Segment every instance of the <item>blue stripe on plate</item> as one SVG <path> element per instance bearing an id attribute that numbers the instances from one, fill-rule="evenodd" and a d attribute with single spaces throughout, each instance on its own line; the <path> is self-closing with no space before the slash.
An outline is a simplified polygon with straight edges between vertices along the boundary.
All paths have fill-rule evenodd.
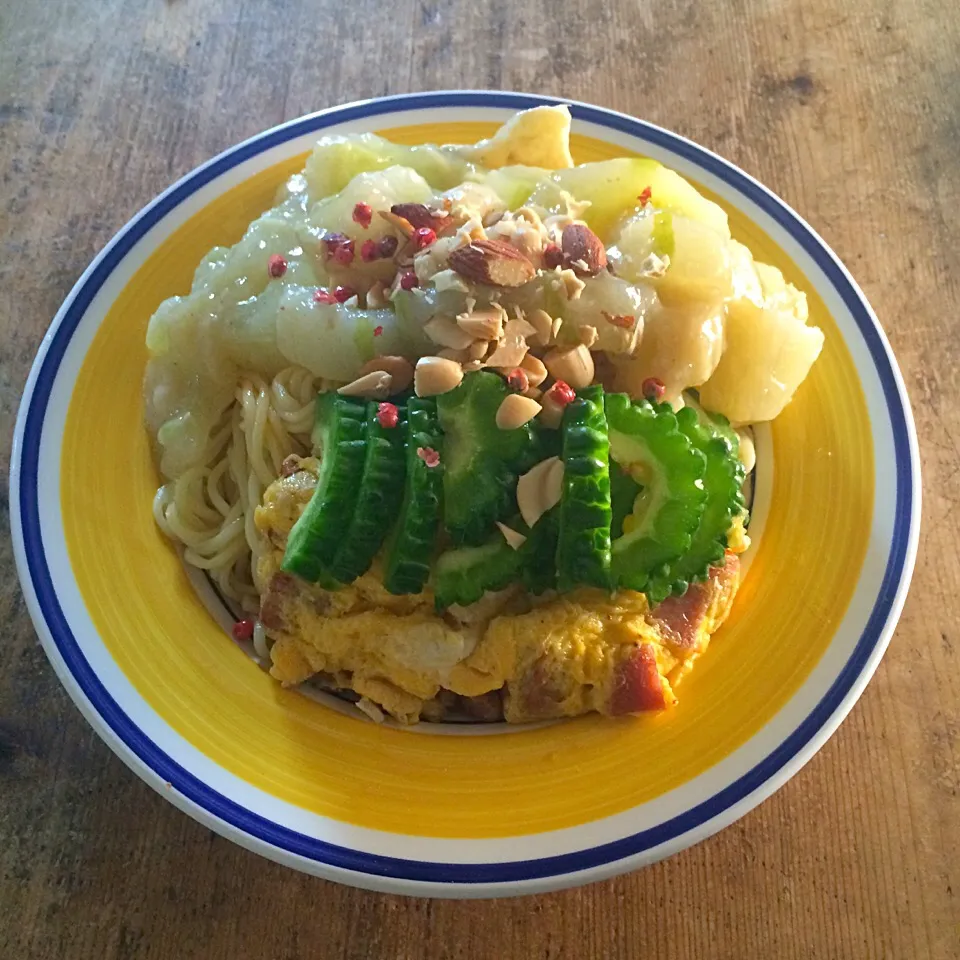
<path id="1" fill-rule="evenodd" d="M 86 697 L 115 734 L 140 760 L 200 808 L 262 842 L 329 866 L 374 876 L 435 883 L 491 884 L 560 876 L 601 866 L 649 850 L 706 824 L 761 787 L 805 748 L 836 712 L 862 673 L 889 619 L 906 564 L 913 512 L 913 467 L 908 419 L 891 362 L 868 308 L 834 256 L 799 217 L 763 187 L 720 158 L 664 130 L 626 116 L 579 103 L 523 94 L 484 92 L 445 92 L 387 98 L 348 105 L 297 120 L 238 145 L 187 176 L 137 215 L 110 243 L 96 267 L 75 291 L 40 367 L 24 425 L 19 495 L 28 568 L 44 618 L 62 658 Z M 787 739 L 739 780 L 697 806 L 650 829 L 610 843 L 568 854 L 518 862 L 459 864 L 413 861 L 367 854 L 320 841 L 260 817 L 213 790 L 172 760 L 122 712 L 85 660 L 62 612 L 45 558 L 40 529 L 37 477 L 41 432 L 50 393 L 65 350 L 91 300 L 126 254 L 156 223 L 198 189 L 249 158 L 302 135 L 357 119 L 426 108 L 491 107 L 515 109 L 566 102 L 575 118 L 629 134 L 673 152 L 731 185 L 788 231 L 827 276 L 854 317 L 881 379 L 894 438 L 897 491 L 892 545 L 878 599 L 852 655 L 825 696 Z"/>

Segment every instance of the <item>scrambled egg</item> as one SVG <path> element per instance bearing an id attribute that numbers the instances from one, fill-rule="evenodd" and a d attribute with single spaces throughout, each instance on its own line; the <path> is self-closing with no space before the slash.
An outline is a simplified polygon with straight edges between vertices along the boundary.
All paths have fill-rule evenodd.
<path id="1" fill-rule="evenodd" d="M 489 595 L 472 607 L 436 614 L 432 592 L 397 597 L 384 590 L 377 565 L 352 584 L 331 592 L 280 571 L 286 537 L 314 491 L 317 461 L 293 459 L 288 472 L 267 489 L 255 520 L 269 547 L 260 559 L 261 621 L 271 641 L 272 675 L 288 686 L 317 676 L 329 687 L 351 690 L 404 723 L 448 717 L 450 712 L 518 722 L 573 716 L 592 711 L 614 716 L 663 708 L 675 702 L 673 688 L 729 613 L 739 581 L 739 564 L 733 552 L 705 583 L 691 586 L 683 597 L 673 597 L 651 610 L 642 594 L 624 590 L 612 595 L 588 588 L 562 596 L 527 597 L 512 589 Z"/>

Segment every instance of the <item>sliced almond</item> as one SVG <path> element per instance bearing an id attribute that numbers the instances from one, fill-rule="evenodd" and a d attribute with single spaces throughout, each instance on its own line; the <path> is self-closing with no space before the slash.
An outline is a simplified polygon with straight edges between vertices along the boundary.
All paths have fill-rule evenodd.
<path id="1" fill-rule="evenodd" d="M 515 317 L 509 320 L 507 326 L 507 331 L 516 335 L 522 335 L 526 340 L 537 335 L 537 328 L 527 321 L 524 313 L 519 307 L 515 307 Z"/>
<path id="2" fill-rule="evenodd" d="M 533 342 L 541 346 L 545 346 L 550 342 L 553 324 L 553 320 L 545 310 L 537 308 L 526 315 L 526 319 L 535 330 L 535 338 Z"/>
<path id="3" fill-rule="evenodd" d="M 497 520 L 496 525 L 501 532 L 508 545 L 514 550 L 518 550 L 526 542 L 527 537 L 515 530 L 498 521 Z"/>
<path id="4" fill-rule="evenodd" d="M 458 350 L 466 350 L 472 343 L 474 338 L 452 319 L 442 316 L 436 316 L 424 324 L 423 330 L 430 339 L 441 346 Z"/>
<path id="5" fill-rule="evenodd" d="M 542 406 L 534 400 L 518 394 L 511 393 L 504 398 L 499 407 L 496 414 L 496 423 L 498 428 L 502 430 L 512 430 L 521 427 L 538 415 Z"/>
<path id="6" fill-rule="evenodd" d="M 377 280 L 367 292 L 365 299 L 366 309 L 376 309 L 384 307 L 389 303 L 384 282 Z"/>
<path id="7" fill-rule="evenodd" d="M 466 281 L 452 270 L 448 269 L 444 269 L 434 274 L 431 278 L 435 287 L 438 292 L 453 291 L 461 293 L 465 293 L 469 292 L 470 288 Z"/>
<path id="8" fill-rule="evenodd" d="M 414 375 L 414 389 L 417 396 L 422 397 L 441 395 L 457 387 L 463 379 L 463 369 L 459 363 L 439 356 L 421 357 L 417 363 Z"/>
<path id="9" fill-rule="evenodd" d="M 437 352 L 437 356 L 443 359 L 451 360 L 461 365 L 470 359 L 467 350 L 450 348 L 443 348 Z"/>
<path id="10" fill-rule="evenodd" d="M 392 378 L 391 390 L 395 393 L 399 393 L 407 389 L 413 381 L 414 373 L 413 365 L 403 356 L 388 355 L 374 358 L 362 366 L 360 370 L 361 376 L 380 371 L 388 373 Z"/>
<path id="11" fill-rule="evenodd" d="M 379 211 L 379 215 L 409 239 L 413 235 L 415 228 L 411 222 L 404 217 L 395 213 L 392 211 Z"/>
<path id="12" fill-rule="evenodd" d="M 379 370 L 364 375 L 338 389 L 339 395 L 361 397 L 368 399 L 384 399 L 390 395 L 392 387 L 392 376 L 385 371 Z"/>
<path id="13" fill-rule="evenodd" d="M 525 206 L 518 209 L 513 215 L 515 220 L 523 220 L 539 230 L 543 227 L 543 222 L 537 211 L 530 207 Z"/>
<path id="14" fill-rule="evenodd" d="M 422 228 L 431 228 L 438 234 L 452 223 L 452 217 L 446 213 L 436 213 L 423 204 L 415 203 L 401 203 L 392 205 L 391 213 L 404 219 L 415 229 Z"/>
<path id="15" fill-rule="evenodd" d="M 519 478 L 517 486 L 517 502 L 522 517 L 527 526 L 532 528 L 544 513 L 560 501 L 564 474 L 563 464 L 559 457 L 552 457 L 537 464 L 528 472 Z"/>
<path id="16" fill-rule="evenodd" d="M 564 381 L 575 390 L 584 388 L 593 382 L 595 367 L 593 359 L 589 349 L 582 344 L 569 348 L 554 348 L 544 356 L 543 363 L 550 374 L 554 379 Z"/>
<path id="17" fill-rule="evenodd" d="M 539 424 L 549 429 L 558 429 L 562 421 L 565 406 L 556 401 L 550 389 L 539 398 L 542 409 L 537 419 Z"/>
<path id="18" fill-rule="evenodd" d="M 492 367 L 502 367 L 511 369 L 521 365 L 528 350 L 525 340 L 522 336 L 506 335 L 500 340 L 494 352 L 487 357 L 486 364 Z"/>
<path id="19" fill-rule="evenodd" d="M 475 239 L 469 244 L 453 251 L 449 257 L 449 266 L 466 279 L 487 285 L 513 288 L 521 286 L 533 278 L 537 272 L 531 260 L 511 245 L 500 241 Z"/>
<path id="20" fill-rule="evenodd" d="M 497 303 L 471 312 L 458 315 L 457 324 L 474 339 L 497 340 L 503 335 L 503 323 L 506 312 Z"/>
<path id="21" fill-rule="evenodd" d="M 596 327 L 589 325 L 582 325 L 577 330 L 580 341 L 583 345 L 589 349 L 597 342 L 599 336 Z"/>
<path id="22" fill-rule="evenodd" d="M 572 269 L 558 267 L 548 274 L 552 289 L 561 294 L 568 300 L 578 300 L 585 286 L 584 281 L 580 279 Z"/>
<path id="23" fill-rule="evenodd" d="M 519 366 L 526 372 L 530 387 L 539 387 L 547 377 L 548 373 L 543 361 L 528 352 Z"/>
<path id="24" fill-rule="evenodd" d="M 486 356 L 490 346 L 489 341 L 483 340 L 475 340 L 467 350 L 469 360 L 474 361 L 482 361 Z"/>

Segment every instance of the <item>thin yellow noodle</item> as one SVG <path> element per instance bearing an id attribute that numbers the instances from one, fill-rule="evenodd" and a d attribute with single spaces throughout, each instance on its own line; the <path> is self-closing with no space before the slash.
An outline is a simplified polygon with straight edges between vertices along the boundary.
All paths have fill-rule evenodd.
<path id="1" fill-rule="evenodd" d="M 206 494 L 209 501 L 223 518 L 228 516 L 232 510 L 232 506 L 225 497 L 230 495 L 224 493 L 221 489 L 221 484 L 228 478 L 229 461 L 224 457 L 211 469 L 207 478 Z"/>
<path id="2" fill-rule="evenodd" d="M 253 372 L 239 376 L 234 401 L 224 410 L 204 447 L 201 461 L 158 489 L 153 502 L 154 519 L 164 534 L 184 545 L 184 561 L 207 572 L 222 594 L 250 613 L 258 609 L 257 561 L 267 547 L 255 528 L 254 513 L 266 487 L 276 479 L 284 459 L 292 453 L 308 453 L 319 381 L 305 368 L 289 367 L 279 372 L 269 383 Z"/>

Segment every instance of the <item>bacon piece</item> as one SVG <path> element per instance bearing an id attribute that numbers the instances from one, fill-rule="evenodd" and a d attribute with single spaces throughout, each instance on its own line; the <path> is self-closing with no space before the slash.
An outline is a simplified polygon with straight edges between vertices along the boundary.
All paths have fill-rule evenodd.
<path id="1" fill-rule="evenodd" d="M 264 627 L 271 630 L 282 631 L 287 628 L 284 616 L 284 611 L 296 597 L 298 590 L 298 585 L 294 577 L 285 573 L 276 573 L 270 579 L 261 597 L 260 620 Z"/>
<path id="2" fill-rule="evenodd" d="M 609 706 L 609 715 L 617 716 L 651 710 L 660 710 L 668 706 L 662 679 L 658 669 L 655 648 L 651 643 L 641 643 L 617 666 Z"/>
<path id="3" fill-rule="evenodd" d="M 647 618 L 651 625 L 660 629 L 665 639 L 684 657 L 696 651 L 701 644 L 702 630 L 712 606 L 720 594 L 726 592 L 739 575 L 739 557 L 727 552 L 724 565 L 713 568 L 707 580 L 701 583 L 691 584 L 683 595 L 670 597 L 654 607 Z"/>

